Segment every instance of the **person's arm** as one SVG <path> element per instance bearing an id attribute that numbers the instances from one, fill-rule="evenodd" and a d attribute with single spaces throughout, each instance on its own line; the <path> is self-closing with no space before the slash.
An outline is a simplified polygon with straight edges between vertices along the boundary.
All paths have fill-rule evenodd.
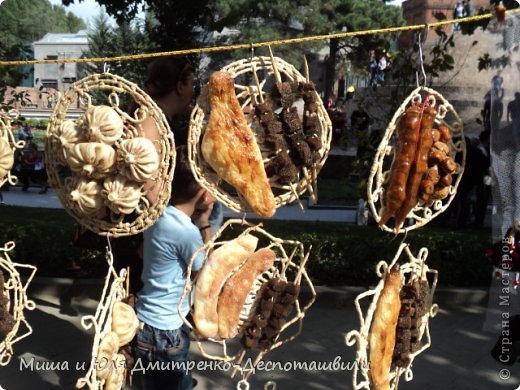
<path id="1" fill-rule="evenodd" d="M 511 113 L 511 103 L 509 103 L 507 107 L 507 113 L 506 117 L 507 119 L 507 123 L 510 123 L 511 119 L 510 117 Z"/>
<path id="2" fill-rule="evenodd" d="M 199 228 L 203 242 L 206 243 L 211 239 L 211 230 L 209 222 L 209 217 L 211 214 L 213 208 L 214 202 L 210 202 L 199 209 L 193 214 L 192 219 L 193 223 Z"/>

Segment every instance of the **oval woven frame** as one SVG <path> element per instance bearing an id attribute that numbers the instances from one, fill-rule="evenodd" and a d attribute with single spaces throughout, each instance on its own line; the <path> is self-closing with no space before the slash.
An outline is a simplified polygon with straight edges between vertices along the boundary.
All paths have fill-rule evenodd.
<path id="1" fill-rule="evenodd" d="M 98 355 L 99 347 L 102 339 L 107 333 L 111 331 L 112 323 L 112 312 L 115 303 L 120 301 L 127 297 L 127 290 L 125 286 L 127 279 L 127 273 L 126 269 L 122 269 L 118 274 L 113 266 L 113 256 L 111 251 L 107 250 L 106 257 L 108 265 L 108 271 L 106 276 L 102 294 L 94 315 L 88 315 L 81 318 L 82 327 L 87 330 L 94 328 L 94 337 L 91 356 L 91 363 L 87 372 L 84 376 L 78 379 L 76 383 L 76 388 L 80 389 L 86 386 L 91 390 L 103 390 L 106 381 L 97 377 L 96 372 L 96 368 L 102 364 L 111 364 L 111 362 L 105 362 L 100 359 Z"/>
<path id="2" fill-rule="evenodd" d="M 235 376 L 238 371 L 241 375 L 240 385 L 246 385 L 249 377 L 254 373 L 254 369 L 266 353 L 293 340 L 302 332 L 304 315 L 316 299 L 316 293 L 314 287 L 305 269 L 310 250 L 306 254 L 302 243 L 295 241 L 283 240 L 270 235 L 258 225 L 254 226 L 238 219 L 230 219 L 224 223 L 220 230 L 214 235 L 210 241 L 194 253 L 187 270 L 187 281 L 178 307 L 180 315 L 184 322 L 192 331 L 201 354 L 209 359 L 232 363 L 234 368 L 231 377 Z M 268 247 L 278 253 L 273 267 L 258 277 L 247 297 L 240 315 L 238 336 L 227 339 L 205 339 L 199 334 L 194 326 L 180 312 L 186 298 L 192 308 L 193 300 L 192 288 L 197 279 L 191 282 L 190 278 L 194 259 L 199 252 L 205 251 L 206 255 L 213 249 L 228 241 L 219 241 L 220 236 L 227 229 L 231 229 L 237 233 L 237 237 L 251 233 L 259 238 L 266 238 L 269 242 Z M 287 321 L 278 334 L 273 345 L 268 350 L 260 351 L 244 349 L 239 341 L 237 346 L 237 340 L 241 335 L 244 327 L 248 322 L 253 310 L 259 290 L 264 283 L 275 277 L 285 281 L 291 281 L 298 285 L 305 283 L 309 288 L 311 296 L 308 302 L 304 305 L 300 304 L 300 298 L 294 303 L 296 310 L 287 319 Z M 239 236 L 237 229 L 244 230 Z"/>
<path id="3" fill-rule="evenodd" d="M 397 262 L 404 251 L 408 261 L 400 265 L 401 275 L 408 274 L 412 278 L 428 281 L 430 288 L 430 295 L 428 300 L 431 304 L 437 283 L 438 272 L 425 264 L 428 254 L 427 248 L 421 248 L 416 258 L 410 251 L 408 244 L 402 243 L 390 265 L 383 261 L 379 262 L 376 267 L 376 273 L 381 279 L 375 288 L 362 293 L 357 296 L 354 303 L 360 320 L 360 330 L 355 330 L 348 333 L 344 339 L 348 347 L 356 344 L 356 363 L 353 370 L 353 390 L 371 389 L 370 375 L 369 377 L 368 341 L 370 329 L 379 297 L 383 288 L 386 274 Z M 413 380 L 412 364 L 416 356 L 421 353 L 431 345 L 431 339 L 429 329 L 429 319 L 434 317 L 438 311 L 438 304 L 432 304 L 428 313 L 423 316 L 420 327 L 420 334 L 418 340 L 423 341 L 421 348 L 417 351 L 410 355 L 410 362 L 406 368 L 394 367 L 390 373 L 390 388 L 394 390 L 398 388 L 399 377 L 404 373 L 406 382 Z M 365 316 L 362 311 L 360 301 L 366 298 L 372 299 Z M 426 277 L 431 274 L 431 281 Z"/>
<path id="4" fill-rule="evenodd" d="M 0 139 L 3 139 L 8 142 L 14 156 L 16 149 L 22 149 L 25 145 L 25 141 L 16 141 L 16 140 L 12 131 L 11 124 L 13 120 L 16 120 L 19 115 L 18 111 L 13 110 L 6 113 L 0 110 Z M 5 177 L 0 177 L 0 188 L 6 181 L 12 186 L 16 185 L 18 180 L 16 176 L 12 175 L 10 170 Z"/>
<path id="5" fill-rule="evenodd" d="M 464 170 L 466 158 L 466 143 L 464 137 L 462 120 L 448 101 L 439 93 L 431 88 L 419 87 L 412 92 L 404 101 L 394 115 L 377 150 L 368 180 L 367 191 L 368 202 L 372 214 L 377 223 L 381 220 L 382 202 L 385 190 L 384 186 L 390 175 L 390 167 L 384 171 L 385 162 L 390 160 L 394 149 L 396 127 L 399 119 L 405 112 L 411 103 L 421 103 L 424 95 L 428 95 L 432 104 L 437 104 L 438 113 L 435 120 L 435 124 L 441 124 L 447 126 L 451 131 L 453 136 L 460 136 L 460 140 L 447 142 L 450 150 L 450 157 L 454 159 L 460 155 L 460 160 L 453 175 L 457 175 L 449 189 L 449 195 L 446 199 L 427 202 L 420 201 L 406 217 L 414 222 L 410 225 L 399 229 L 400 234 L 423 226 L 438 215 L 447 209 L 454 198 Z M 394 229 L 384 224 L 381 229 L 388 232 L 394 232 Z"/>
<path id="6" fill-rule="evenodd" d="M 151 98 L 135 84 L 130 82 L 123 78 L 109 73 L 91 75 L 73 84 L 67 93 L 60 96 L 49 122 L 46 135 L 46 162 L 49 180 L 66 211 L 81 224 L 99 235 L 124 236 L 136 234 L 144 230 L 155 223 L 170 200 L 171 188 L 175 164 L 175 152 L 174 141 L 165 117 L 161 110 Z M 139 135 L 142 121 L 148 117 L 152 117 L 160 135 L 160 162 L 156 178 L 160 183 L 160 189 L 158 198 L 154 205 L 147 205 L 147 201 L 133 221 L 121 215 L 117 218 L 101 219 L 96 216 L 88 216 L 80 215 L 69 207 L 65 187 L 67 179 L 62 179 L 61 170 L 69 168 L 60 159 L 61 146 L 55 140 L 57 131 L 66 118 L 70 104 L 80 97 L 86 109 L 92 106 L 93 97 L 91 92 L 102 91 L 108 94 L 108 104 L 117 111 L 124 123 L 124 132 L 121 139 L 130 139 Z M 120 108 L 119 94 L 127 94 L 137 103 L 138 108 L 131 116 Z"/>
<path id="7" fill-rule="evenodd" d="M 188 142 L 188 154 L 192 170 L 197 181 L 225 206 L 237 212 L 249 212 L 250 210 L 246 204 L 241 198 L 229 194 L 219 183 L 219 179 L 211 167 L 204 161 L 200 148 L 200 143 L 204 134 L 208 114 L 210 110 L 207 100 L 207 86 L 205 86 L 197 103 L 191 114 Z M 250 112 L 246 115 L 247 123 L 257 135 L 257 140 L 262 151 L 263 148 L 258 133 L 261 126 L 255 119 L 253 106 L 259 102 L 259 93 L 263 96 L 269 95 L 269 91 L 264 91 L 267 80 L 274 75 L 271 57 L 255 57 L 251 59 L 245 59 L 231 63 L 222 69 L 236 79 L 240 76 L 252 81 L 252 85 L 243 85 L 235 83 L 236 94 L 243 110 L 247 108 Z M 325 163 L 329 153 L 332 134 L 332 125 L 325 108 L 318 94 L 316 92 L 316 101 L 318 105 L 318 115 L 321 127 L 320 133 L 322 146 L 319 152 L 321 157 L 311 168 L 301 168 L 299 182 L 284 185 L 271 178 L 270 182 L 271 188 L 278 189 L 280 193 L 275 193 L 275 205 L 279 207 L 296 201 L 304 193 L 308 190 L 313 201 L 317 201 L 316 181 L 319 172 Z M 277 57 L 274 57 L 275 65 L 279 73 L 285 75 L 287 81 L 306 82 L 305 77 L 292 65 Z M 254 83 L 254 73 L 262 71 L 265 75 L 259 82 L 261 92 Z M 264 164 L 268 162 L 268 158 L 264 156 Z"/>
<path id="8" fill-rule="evenodd" d="M 32 328 L 24 316 L 24 310 L 34 310 L 36 306 L 34 301 L 28 299 L 27 294 L 27 289 L 37 270 L 35 266 L 25 264 L 21 264 L 12 262 L 8 254 L 15 247 L 15 243 L 11 241 L 6 243 L 2 249 L 0 246 L 0 273 L 4 272 L 9 277 L 5 280 L 4 287 L 4 291 L 0 290 L 0 293 L 8 297 L 11 306 L 10 311 L 14 319 L 14 325 L 12 329 L 0 344 L 0 366 L 4 366 L 9 363 L 13 354 L 13 345 L 19 341 L 32 334 Z M 25 283 L 22 283 L 20 275 L 17 268 L 25 268 L 31 271 Z M 25 326 L 25 331 L 19 334 L 21 324 Z"/>

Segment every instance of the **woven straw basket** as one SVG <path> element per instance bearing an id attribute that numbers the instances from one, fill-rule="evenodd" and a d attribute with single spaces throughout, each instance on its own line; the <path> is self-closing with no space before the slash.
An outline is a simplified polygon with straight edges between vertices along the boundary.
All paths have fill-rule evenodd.
<path id="1" fill-rule="evenodd" d="M 453 138 L 447 143 L 450 150 L 449 155 L 456 161 L 457 166 L 453 175 L 453 181 L 449 189 L 449 195 L 445 199 L 426 202 L 420 201 L 407 216 L 407 219 L 412 221 L 410 225 L 401 227 L 398 232 L 403 233 L 423 226 L 438 215 L 447 209 L 454 198 L 464 170 L 466 157 L 466 145 L 464 137 L 462 120 L 448 101 L 438 92 L 430 88 L 418 87 L 404 101 L 394 115 L 376 152 L 375 158 L 369 176 L 367 188 L 368 203 L 373 216 L 376 222 L 380 222 L 386 188 L 390 173 L 390 162 L 393 158 L 397 136 L 396 129 L 399 119 L 410 105 L 420 103 L 428 96 L 430 105 L 436 105 L 438 113 L 434 124 L 447 126 L 451 131 Z M 388 222 L 381 228 L 388 232 L 394 232 L 394 227 L 388 226 Z"/>
<path id="2" fill-rule="evenodd" d="M 164 114 L 152 99 L 136 85 L 118 76 L 107 73 L 91 75 L 73 84 L 68 92 L 60 97 L 51 116 L 46 136 L 46 162 L 50 183 L 55 189 L 57 195 L 67 212 L 88 229 L 100 235 L 123 236 L 139 233 L 154 223 L 162 213 L 169 201 L 175 163 L 175 150 L 173 138 Z M 72 208 L 68 199 L 67 185 L 73 177 L 80 177 L 76 174 L 71 174 L 71 170 L 63 158 L 64 149 L 58 141 L 58 133 L 60 126 L 67 118 L 67 114 L 71 104 L 79 98 L 84 108 L 88 109 L 95 104 L 101 94 L 108 102 L 96 103 L 110 106 L 118 113 L 124 124 L 123 136 L 113 144 L 117 150 L 120 141 L 135 138 L 142 134 L 142 123 L 145 118 L 152 117 L 161 138 L 157 141 L 153 141 L 159 151 L 159 166 L 154 178 L 160 187 L 158 199 L 155 203 L 150 205 L 143 192 L 136 211 L 129 215 L 110 213 L 106 207 L 105 212 L 92 215 L 85 215 L 76 211 Z M 132 100 L 136 103 L 138 108 L 131 114 L 126 113 L 122 105 L 126 98 L 126 105 Z M 118 177 L 117 171 L 109 177 Z"/>
<path id="3" fill-rule="evenodd" d="M 8 254 L 15 246 L 14 242 L 8 242 L 0 250 L 0 274 L 4 273 L 7 277 L 4 282 L 4 289 L 0 290 L 0 294 L 9 298 L 8 310 L 12 314 L 14 321 L 14 326 L 6 336 L 4 340 L 0 342 L 0 366 L 4 366 L 9 363 L 13 354 L 13 345 L 19 341 L 32 334 L 32 328 L 28 322 L 24 315 L 24 310 L 34 310 L 36 306 L 34 301 L 28 299 L 27 294 L 27 289 L 37 270 L 34 266 L 26 264 L 13 263 Z M 25 268 L 31 271 L 25 283 L 22 283 L 20 275 L 17 268 Z M 21 332 L 21 324 L 24 325 L 25 330 Z"/>
<path id="4" fill-rule="evenodd" d="M 87 386 L 89 390 L 101 390 L 105 388 L 105 380 L 98 377 L 96 373 L 96 368 L 105 366 L 112 367 L 113 370 L 118 367 L 116 361 L 107 362 L 100 356 L 99 351 L 101 342 L 104 336 L 111 332 L 112 326 L 112 314 L 115 303 L 121 301 L 128 296 L 126 284 L 127 282 L 127 271 L 123 268 L 118 274 L 113 266 L 113 257 L 111 252 L 107 250 L 106 259 L 108 263 L 108 271 L 106 276 L 102 294 L 94 315 L 88 315 L 81 318 L 82 327 L 87 330 L 93 328 L 94 332 L 94 336 L 91 357 L 91 364 L 86 374 L 77 380 L 76 384 L 76 388 L 80 389 Z M 127 374 L 126 363 L 124 373 L 121 373 L 121 385 L 119 388 L 124 388 L 125 379 Z"/>
<path id="5" fill-rule="evenodd" d="M 316 295 L 314 287 L 305 270 L 305 265 L 310 252 L 305 253 L 302 242 L 284 240 L 274 237 L 262 229 L 260 225 L 254 226 L 248 224 L 242 220 L 232 219 L 225 222 L 221 229 L 201 248 L 193 256 L 187 270 L 187 282 L 179 304 L 179 312 L 185 324 L 192 329 L 197 345 L 202 355 L 207 358 L 233 364 L 232 378 L 238 371 L 245 382 L 252 374 L 251 368 L 254 368 L 266 353 L 296 338 L 302 331 L 304 317 L 306 312 L 314 302 Z M 257 250 L 263 247 L 272 249 L 277 255 L 273 267 L 259 276 L 253 284 L 252 288 L 247 297 L 240 314 L 239 329 L 237 336 L 226 339 L 204 339 L 193 325 L 180 312 L 186 299 L 193 308 L 193 298 L 192 289 L 197 282 L 196 277 L 193 283 L 190 279 L 194 259 L 200 251 L 205 251 L 207 258 L 207 254 L 228 241 L 220 241 L 221 234 L 227 230 L 232 230 L 238 237 L 250 233 L 260 239 Z M 265 350 L 250 350 L 243 347 L 239 340 L 250 319 L 255 313 L 255 309 L 258 302 L 262 286 L 271 278 L 277 278 L 286 282 L 293 282 L 297 285 L 308 285 L 311 297 L 302 302 L 301 294 L 294 304 L 294 309 L 278 333 L 272 346 Z M 248 370 L 245 369 L 246 361 L 253 362 L 248 364 Z"/>
<path id="6" fill-rule="evenodd" d="M 369 334 L 378 299 L 384 286 L 386 274 L 397 262 L 404 252 L 408 262 L 400 264 L 401 275 L 407 280 L 415 279 L 426 280 L 430 288 L 430 294 L 427 300 L 431 304 L 437 283 L 438 274 L 436 270 L 431 269 L 425 264 L 428 253 L 427 248 L 422 248 L 416 258 L 410 251 L 408 244 L 402 243 L 390 265 L 383 261 L 379 262 L 376 267 L 377 275 L 381 278 L 376 287 L 357 296 L 354 303 L 360 320 L 360 330 L 355 330 L 348 333 L 345 338 L 347 346 L 352 346 L 356 344 L 357 349 L 356 356 L 356 363 L 353 370 L 353 386 L 355 390 L 371 388 L 369 360 Z M 438 304 L 432 304 L 429 311 L 422 317 L 419 329 L 419 339 L 422 345 L 420 349 L 409 355 L 410 361 L 406 368 L 393 367 L 390 373 L 390 389 L 397 390 L 400 376 L 404 373 L 406 382 L 413 379 L 412 365 L 415 358 L 432 344 L 429 329 L 429 319 L 434 317 L 438 311 Z M 361 301 L 371 298 L 371 302 L 365 315 L 362 313 Z M 366 308 L 366 302 L 362 305 Z"/>
<path id="7" fill-rule="evenodd" d="M 247 123 L 254 131 L 264 158 L 264 164 L 269 162 L 265 148 L 262 143 L 262 135 L 263 131 L 254 114 L 254 106 L 261 101 L 259 95 L 268 96 L 270 92 L 266 87 L 270 87 L 274 80 L 273 60 L 278 74 L 283 75 L 286 80 L 292 82 L 305 82 L 306 78 L 292 65 L 277 57 L 255 57 L 234 62 L 222 69 L 230 74 L 235 80 L 235 90 L 242 108 L 246 114 Z M 197 103 L 191 114 L 188 149 L 188 153 L 192 170 L 198 182 L 214 196 L 220 202 L 232 210 L 239 212 L 246 212 L 250 211 L 243 199 L 229 193 L 227 189 L 222 186 L 218 177 L 211 167 L 203 159 L 200 146 L 210 110 L 207 98 L 207 86 L 205 86 Z M 320 97 L 316 93 L 316 101 L 318 105 L 318 115 L 321 128 L 320 134 L 322 146 L 319 151 L 320 159 L 310 168 L 302 168 L 299 173 L 299 179 L 296 183 L 280 184 L 275 176 L 270 178 L 270 185 L 274 192 L 276 208 L 300 199 L 298 198 L 308 190 L 312 200 L 317 201 L 316 179 L 319 172 L 323 166 L 328 156 L 332 132 L 332 125 Z M 258 87 L 254 81 L 258 75 Z"/>
<path id="8" fill-rule="evenodd" d="M 25 141 L 16 141 L 10 124 L 18 117 L 18 111 L 13 110 L 6 113 L 0 110 L 0 188 L 6 181 L 12 186 L 16 185 L 18 178 L 10 173 L 14 163 L 14 156 L 16 149 L 22 149 L 25 145 Z M 11 164 L 6 162 L 12 158 Z"/>

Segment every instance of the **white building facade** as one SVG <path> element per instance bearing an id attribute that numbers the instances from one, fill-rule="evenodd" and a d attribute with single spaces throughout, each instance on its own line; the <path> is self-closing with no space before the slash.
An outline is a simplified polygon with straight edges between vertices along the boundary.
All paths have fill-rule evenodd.
<path id="1" fill-rule="evenodd" d="M 88 50 L 88 41 L 87 30 L 81 30 L 76 33 L 47 33 L 41 40 L 33 42 L 34 56 L 35 60 L 54 59 L 76 59 L 81 57 L 83 51 Z M 52 88 L 61 91 L 66 90 L 77 78 L 77 63 L 52 63 L 50 64 L 36 64 L 34 67 L 34 88 Z"/>

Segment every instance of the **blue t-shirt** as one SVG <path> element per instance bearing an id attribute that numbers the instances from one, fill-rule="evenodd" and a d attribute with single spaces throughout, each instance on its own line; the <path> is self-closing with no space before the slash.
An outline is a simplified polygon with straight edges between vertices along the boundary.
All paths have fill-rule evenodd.
<path id="1" fill-rule="evenodd" d="M 190 260 L 195 251 L 203 245 L 202 237 L 198 229 L 187 215 L 173 206 L 168 205 L 159 220 L 144 232 L 144 251 L 142 279 L 144 286 L 138 294 L 138 299 L 136 308 L 138 317 L 141 321 L 155 328 L 163 330 L 171 330 L 180 328 L 183 322 L 178 312 L 178 306 L 186 281 L 186 271 Z M 204 259 L 204 252 L 200 251 L 194 261 L 192 271 L 200 270 Z M 183 301 L 182 313 L 185 317 L 189 311 L 188 294 Z"/>

